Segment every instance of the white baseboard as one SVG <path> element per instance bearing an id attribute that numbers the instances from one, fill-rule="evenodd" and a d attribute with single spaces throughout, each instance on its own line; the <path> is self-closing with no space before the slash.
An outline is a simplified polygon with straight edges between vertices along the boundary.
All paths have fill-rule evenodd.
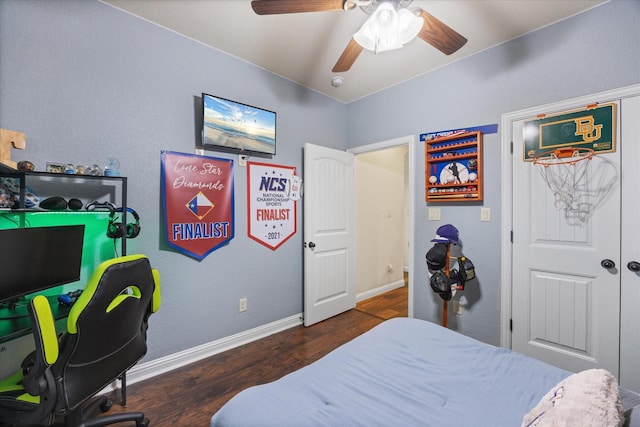
<path id="1" fill-rule="evenodd" d="M 392 282 L 370 290 L 361 293 L 356 295 L 356 301 L 359 302 L 371 298 L 400 287 L 405 286 L 404 280 L 397 280 L 399 281 Z"/>
<path id="2" fill-rule="evenodd" d="M 167 356 L 144 363 L 136 365 L 128 371 L 126 376 L 127 384 L 131 384 L 151 378 L 178 368 L 214 355 L 237 347 L 285 330 L 302 324 L 301 314 L 299 314 L 283 319 L 215 341 L 192 348 Z"/>

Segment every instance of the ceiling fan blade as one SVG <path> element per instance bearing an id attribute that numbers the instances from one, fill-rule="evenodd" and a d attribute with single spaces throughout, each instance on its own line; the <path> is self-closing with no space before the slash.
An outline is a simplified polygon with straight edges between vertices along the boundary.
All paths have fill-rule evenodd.
<path id="1" fill-rule="evenodd" d="M 418 35 L 422 39 L 447 55 L 449 55 L 460 49 L 467 41 L 467 39 L 445 24 L 441 21 L 422 9 L 420 15 L 423 19 L 423 25 Z"/>
<path id="2" fill-rule="evenodd" d="M 333 68 L 331 72 L 345 72 L 349 70 L 355 62 L 358 57 L 364 48 L 359 44 L 352 38 L 340 57 Z"/>
<path id="3" fill-rule="evenodd" d="M 346 0 L 265 0 L 253 0 L 251 5 L 256 14 L 261 15 L 279 14 L 328 11 L 339 10 L 343 10 Z"/>

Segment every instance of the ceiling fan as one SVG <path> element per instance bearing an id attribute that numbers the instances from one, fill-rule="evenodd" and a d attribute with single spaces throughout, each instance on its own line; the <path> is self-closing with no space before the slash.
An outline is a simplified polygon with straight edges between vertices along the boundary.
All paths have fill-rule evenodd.
<path id="1" fill-rule="evenodd" d="M 251 5 L 256 14 L 263 15 L 343 10 L 347 11 L 358 6 L 370 16 L 359 31 L 355 33 L 332 70 L 334 72 L 344 72 L 350 69 L 364 48 L 376 53 L 399 48 L 417 36 L 447 55 L 454 53 L 466 43 L 467 39 L 451 28 L 421 8 L 406 8 L 414 0 L 252 0 Z"/>

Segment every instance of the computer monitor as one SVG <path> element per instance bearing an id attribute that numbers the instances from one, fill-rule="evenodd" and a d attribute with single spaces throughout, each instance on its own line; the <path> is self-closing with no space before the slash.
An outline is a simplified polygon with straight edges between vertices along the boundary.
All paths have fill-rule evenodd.
<path id="1" fill-rule="evenodd" d="M 0 231 L 0 302 L 14 300 L 26 295 L 47 289 L 80 280 L 84 234 L 85 225 L 69 225 L 65 226 L 36 227 L 4 229 Z"/>

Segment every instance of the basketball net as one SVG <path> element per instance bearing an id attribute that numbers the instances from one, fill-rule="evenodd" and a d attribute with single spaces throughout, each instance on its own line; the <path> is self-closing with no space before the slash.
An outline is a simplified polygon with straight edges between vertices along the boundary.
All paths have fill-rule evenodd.
<path id="1" fill-rule="evenodd" d="M 576 211 L 580 209 L 580 191 L 583 186 L 583 181 L 588 169 L 589 164 L 594 154 L 593 150 L 585 148 L 563 148 L 549 152 L 543 153 L 533 158 L 533 162 L 546 182 L 549 189 L 553 192 L 555 199 L 555 205 L 557 209 L 562 209 L 566 211 Z"/>

